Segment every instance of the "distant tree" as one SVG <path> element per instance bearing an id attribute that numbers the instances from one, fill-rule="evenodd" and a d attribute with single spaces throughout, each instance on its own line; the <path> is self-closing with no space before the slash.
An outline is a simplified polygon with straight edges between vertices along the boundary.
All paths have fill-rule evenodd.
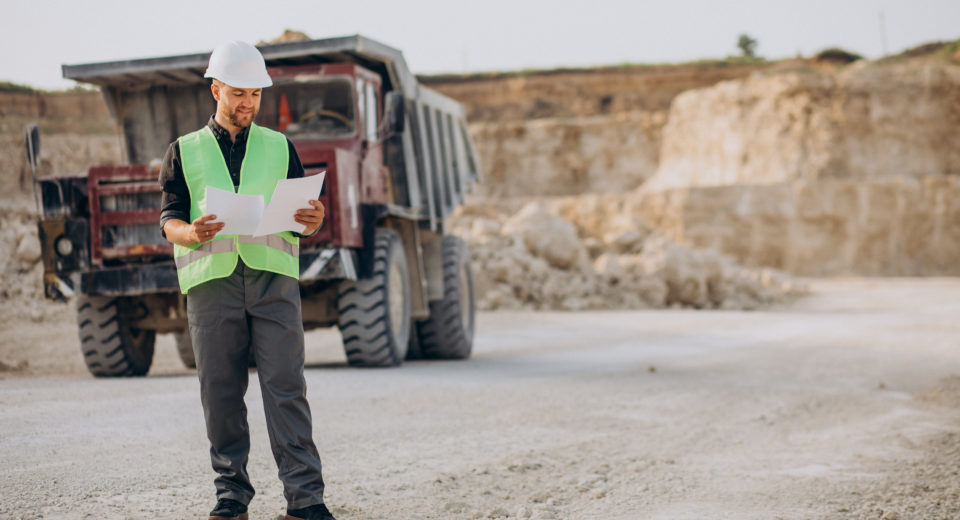
<path id="1" fill-rule="evenodd" d="M 840 48 L 835 47 L 831 48 L 825 49 L 813 55 L 813 60 L 819 62 L 832 62 L 846 64 L 848 64 L 864 58 L 860 55 Z"/>
<path id="2" fill-rule="evenodd" d="M 738 39 L 737 46 L 740 50 L 743 57 L 750 58 L 756 58 L 755 52 L 758 41 L 745 34 L 741 34 Z"/>
<path id="3" fill-rule="evenodd" d="M 37 92 L 38 90 L 32 87 L 25 85 L 10 82 L 6 81 L 0 81 L 0 92 Z"/>

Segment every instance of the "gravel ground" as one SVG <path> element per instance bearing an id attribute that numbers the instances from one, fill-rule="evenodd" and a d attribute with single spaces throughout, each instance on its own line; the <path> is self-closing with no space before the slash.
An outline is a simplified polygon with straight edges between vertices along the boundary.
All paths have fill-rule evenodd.
<path id="1" fill-rule="evenodd" d="M 345 367 L 336 332 L 308 333 L 308 383 L 317 443 L 324 460 L 328 502 L 339 519 L 778 519 L 960 519 L 960 279 L 898 279 L 894 280 L 813 280 L 813 294 L 784 307 L 761 311 L 496 312 L 480 314 L 475 356 L 467 362 L 415 362 L 394 370 L 356 370 Z M 203 519 L 215 500 L 195 374 L 179 366 L 171 337 L 160 337 L 155 365 L 146 379 L 93 380 L 82 367 L 69 308 L 47 311 L 45 320 L 4 320 L 0 350 L 0 519 Z M 253 445 L 249 467 L 258 493 L 251 505 L 251 518 L 273 520 L 283 512 L 282 492 L 268 446 L 256 381 L 248 394 Z"/>

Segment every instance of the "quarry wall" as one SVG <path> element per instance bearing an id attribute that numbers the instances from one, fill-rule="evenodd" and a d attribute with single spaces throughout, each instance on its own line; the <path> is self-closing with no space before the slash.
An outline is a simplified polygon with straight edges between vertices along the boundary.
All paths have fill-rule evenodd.
<path id="1" fill-rule="evenodd" d="M 957 183 L 960 168 L 960 68 L 956 64 L 911 59 L 894 63 L 864 63 L 828 70 L 806 66 L 714 67 L 641 68 L 627 67 L 585 71 L 423 78 L 431 87 L 465 102 L 484 175 L 470 203 L 479 206 L 512 199 L 511 214 L 519 210 L 525 200 L 547 197 L 562 199 L 560 216 L 573 223 L 585 248 L 590 251 L 603 221 L 618 221 L 696 248 L 711 248 L 747 266 L 772 267 L 802 275 L 959 275 L 960 245 Z M 80 173 L 95 164 L 124 162 L 121 142 L 99 93 L 77 91 L 53 94 L 0 92 L 0 204 L 33 204 L 29 173 L 23 153 L 23 125 L 37 120 L 44 135 L 39 175 Z M 594 261 L 606 251 L 601 248 L 589 257 Z"/>
<path id="2" fill-rule="evenodd" d="M 724 82 L 711 87 L 686 92 L 676 97 L 664 127 L 658 172 L 649 184 L 651 188 L 774 183 L 798 180 L 939 176 L 960 174 L 960 134 L 955 130 L 960 124 L 960 67 L 944 63 L 916 62 L 889 65 L 861 62 L 831 74 L 813 71 L 757 74 L 742 80 Z"/>
<path id="3" fill-rule="evenodd" d="M 470 128 L 483 169 L 484 180 L 475 189 L 480 197 L 560 196 L 597 192 L 615 192 L 637 188 L 657 171 L 661 129 L 666 119 L 666 111 L 636 111 L 616 114 L 561 118 L 546 118 L 527 121 L 485 122 L 471 124 Z"/>
<path id="4" fill-rule="evenodd" d="M 684 244 L 715 249 L 749 265 L 771 266 L 802 275 L 960 275 L 960 217 L 957 188 L 960 176 L 960 86 L 960 66 L 926 59 L 897 63 L 857 64 L 832 73 L 813 70 L 759 73 L 747 78 L 683 93 L 675 99 L 662 132 L 659 168 L 638 194 L 637 212 L 645 222 Z"/>
<path id="5" fill-rule="evenodd" d="M 851 180 L 833 179 L 761 185 L 735 185 L 638 191 L 631 207 L 633 213 L 644 222 L 675 240 L 699 248 L 710 248 L 731 256 L 747 266 L 770 266 L 795 274 L 813 276 L 856 275 L 878 276 L 925 275 L 960 275 L 960 176 L 896 177 Z"/>

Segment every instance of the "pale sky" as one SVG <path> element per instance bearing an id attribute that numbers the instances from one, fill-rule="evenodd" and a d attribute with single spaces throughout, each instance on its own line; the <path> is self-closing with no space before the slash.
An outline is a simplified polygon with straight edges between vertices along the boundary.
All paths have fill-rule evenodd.
<path id="1" fill-rule="evenodd" d="M 744 32 L 758 41 L 757 54 L 770 59 L 807 55 L 835 46 L 872 58 L 892 53 L 929 41 L 960 39 L 960 0 L 656 0 L 591 0 L 580 2 L 557 0 L 276 0 L 262 1 L 240 0 L 170 0 L 147 2 L 133 0 L 3 0 L 0 31 L 0 79 L 47 89 L 72 87 L 74 82 L 62 79 L 60 65 L 206 52 L 225 40 L 236 39 L 254 42 L 275 38 L 286 29 L 299 30 L 314 38 L 361 34 L 401 50 L 414 74 L 504 71 L 531 68 L 576 67 L 626 63 L 666 63 L 737 55 L 736 38 Z"/>

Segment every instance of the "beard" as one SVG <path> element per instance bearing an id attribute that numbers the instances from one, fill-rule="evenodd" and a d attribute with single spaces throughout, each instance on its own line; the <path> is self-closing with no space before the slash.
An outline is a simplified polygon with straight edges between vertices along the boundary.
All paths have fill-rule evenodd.
<path id="1" fill-rule="evenodd" d="M 231 124 L 239 128 L 246 128 L 252 123 L 258 113 L 258 108 L 254 107 L 250 116 L 238 114 L 237 109 L 224 113 Z"/>

